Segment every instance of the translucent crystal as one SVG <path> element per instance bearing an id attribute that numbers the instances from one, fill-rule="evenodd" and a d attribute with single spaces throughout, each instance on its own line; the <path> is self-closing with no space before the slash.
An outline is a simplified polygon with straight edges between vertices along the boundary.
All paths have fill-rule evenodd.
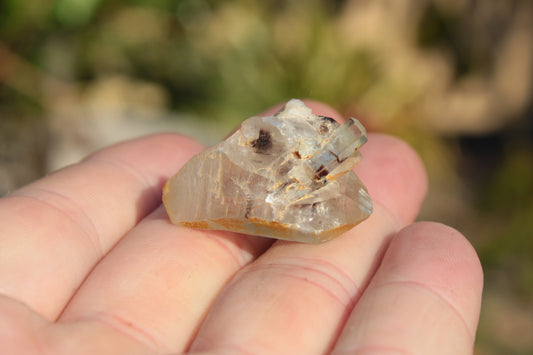
<path id="1" fill-rule="evenodd" d="M 193 228 L 225 230 L 280 239 L 311 243 L 319 243 L 336 237 L 367 218 L 372 213 L 372 203 L 365 187 L 351 169 L 361 160 L 359 149 L 367 140 L 365 128 L 355 119 L 351 118 L 342 125 L 330 118 L 316 115 L 299 100 L 293 99 L 288 102 L 283 109 L 272 116 L 250 118 L 244 121 L 239 129 L 228 138 L 194 157 L 185 164 L 179 172 L 168 181 L 164 189 L 163 200 L 169 216 L 173 223 Z"/>

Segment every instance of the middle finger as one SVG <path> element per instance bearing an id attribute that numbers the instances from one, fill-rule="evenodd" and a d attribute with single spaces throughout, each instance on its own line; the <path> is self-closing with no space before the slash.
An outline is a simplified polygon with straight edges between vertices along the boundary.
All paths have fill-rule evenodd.
<path id="1" fill-rule="evenodd" d="M 417 213 L 425 192 L 425 174 L 417 156 L 406 144 L 388 136 L 372 135 L 363 152 L 364 160 L 358 168 L 359 175 L 366 184 L 374 201 L 374 212 L 368 220 L 335 240 L 319 245 L 310 245 L 286 242 L 277 242 L 256 261 L 238 274 L 217 299 L 200 330 L 191 348 L 196 351 L 214 350 L 218 353 L 238 353 L 253 349 L 256 353 L 303 354 L 323 353 L 330 349 L 353 306 L 375 272 L 390 236 L 412 220 Z"/>
<path id="2" fill-rule="evenodd" d="M 186 349 L 214 298 L 236 271 L 260 254 L 271 242 L 264 238 L 246 238 L 236 233 L 227 232 L 192 230 L 171 224 L 162 205 L 124 237 L 119 243 L 95 268 L 71 301 L 58 322 L 76 322 L 88 324 L 97 333 L 107 334 L 112 340 L 115 335 L 101 329 L 113 330 L 120 335 L 134 340 L 157 352 L 174 352 Z"/>

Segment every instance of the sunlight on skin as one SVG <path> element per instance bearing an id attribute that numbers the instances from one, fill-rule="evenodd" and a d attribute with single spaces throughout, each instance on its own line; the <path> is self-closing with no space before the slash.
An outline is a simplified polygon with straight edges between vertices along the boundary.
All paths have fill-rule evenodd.
<path id="1" fill-rule="evenodd" d="M 318 354 L 333 350 L 339 354 L 387 349 L 421 354 L 429 348 L 444 354 L 468 354 L 472 352 L 481 296 L 482 274 L 476 254 L 463 236 L 447 227 L 431 223 L 413 224 L 426 191 L 426 178 L 419 157 L 404 143 L 390 136 L 371 134 L 356 172 L 367 186 L 375 204 L 375 212 L 368 220 L 339 238 L 321 245 L 307 245 L 246 236 L 228 232 L 192 230 L 171 225 L 160 205 L 162 184 L 189 158 L 203 149 L 199 143 L 179 135 L 165 134 L 142 138 L 107 148 L 78 164 L 62 170 L 15 192 L 0 201 L 0 291 L 0 344 L 7 353 L 88 354 L 183 352 L 189 350 L 220 354 L 251 353 L 295 353 Z M 308 102 L 317 113 L 336 118 L 341 116 L 326 105 Z M 442 346 L 443 342 L 454 344 L 454 348 Z"/>

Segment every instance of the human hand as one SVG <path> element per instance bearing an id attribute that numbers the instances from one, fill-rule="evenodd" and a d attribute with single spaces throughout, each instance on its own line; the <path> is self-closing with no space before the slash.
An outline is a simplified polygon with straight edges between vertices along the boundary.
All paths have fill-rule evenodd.
<path id="1" fill-rule="evenodd" d="M 463 236 L 451 228 L 435 223 L 413 223 L 426 192 L 426 177 L 418 157 L 405 143 L 386 135 L 370 134 L 368 143 L 362 148 L 363 160 L 356 168 L 357 174 L 366 185 L 374 202 L 374 212 L 369 219 L 335 240 L 319 245 L 311 245 L 246 236 L 231 232 L 193 230 L 170 224 L 161 202 L 161 190 L 164 183 L 189 158 L 203 149 L 196 141 L 174 134 L 163 134 L 138 139 L 104 149 L 76 165 L 68 167 L 16 191 L 0 201 L 0 354 L 146 354 L 182 352 L 228 354 L 390 354 L 468 354 L 472 352 L 479 314 L 482 285 L 482 272 L 476 253 Z M 339 119 L 332 109 L 321 104 L 311 103 L 314 112 Z"/>

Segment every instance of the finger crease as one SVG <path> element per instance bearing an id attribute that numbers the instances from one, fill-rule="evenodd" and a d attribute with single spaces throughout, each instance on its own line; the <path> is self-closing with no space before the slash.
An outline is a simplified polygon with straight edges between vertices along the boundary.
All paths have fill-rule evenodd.
<path id="1" fill-rule="evenodd" d="M 218 245 L 221 248 L 229 254 L 231 258 L 235 261 L 237 267 L 240 268 L 247 264 L 249 262 L 249 258 L 246 258 L 244 254 L 240 249 L 236 249 L 234 245 L 230 242 L 222 237 L 209 235 L 208 238 Z"/>
<path id="2" fill-rule="evenodd" d="M 68 196 L 58 192 L 40 187 L 30 186 L 17 191 L 7 197 L 20 198 L 26 198 L 44 205 L 48 208 L 54 210 L 69 219 L 82 233 L 91 244 L 99 258 L 104 253 L 99 232 L 93 220 L 78 203 Z"/>
<path id="3" fill-rule="evenodd" d="M 151 333 L 144 328 L 118 315 L 103 312 L 98 314 L 92 319 L 101 324 L 108 327 L 122 335 L 157 352 L 170 352 L 172 349 L 163 341 L 161 336 Z"/>
<path id="4" fill-rule="evenodd" d="M 456 306 L 449 300 L 434 289 L 430 287 L 426 284 L 420 282 L 405 280 L 399 280 L 397 281 L 392 281 L 384 283 L 374 286 L 376 288 L 399 285 L 403 285 L 407 287 L 415 288 L 419 288 L 427 292 L 441 300 L 455 314 L 459 318 L 472 342 L 474 342 L 475 336 L 471 331 L 466 320 L 462 314 Z"/>
<path id="5" fill-rule="evenodd" d="M 330 262 L 318 259 L 302 258 L 286 258 L 274 263 L 258 263 L 253 265 L 248 272 L 267 271 L 274 272 L 284 276 L 303 281 L 314 286 L 328 294 L 340 303 L 344 308 L 351 309 L 359 296 L 360 288 L 352 278 L 342 271 L 342 269 Z"/>
<path id="6" fill-rule="evenodd" d="M 394 213 L 393 213 L 391 209 L 387 207 L 387 205 L 377 200 L 373 199 L 372 201 L 373 205 L 373 210 L 376 211 L 378 207 L 383 210 L 384 213 L 389 220 L 389 224 L 392 226 L 395 231 L 398 231 L 402 229 L 406 224 L 406 222 L 402 222 L 398 216 Z"/>
<path id="7" fill-rule="evenodd" d="M 354 355 L 375 354 L 393 354 L 408 355 L 413 353 L 409 352 L 402 349 L 388 346 L 374 345 L 364 346 L 359 348 L 339 351 L 334 351 L 331 355 Z"/>

